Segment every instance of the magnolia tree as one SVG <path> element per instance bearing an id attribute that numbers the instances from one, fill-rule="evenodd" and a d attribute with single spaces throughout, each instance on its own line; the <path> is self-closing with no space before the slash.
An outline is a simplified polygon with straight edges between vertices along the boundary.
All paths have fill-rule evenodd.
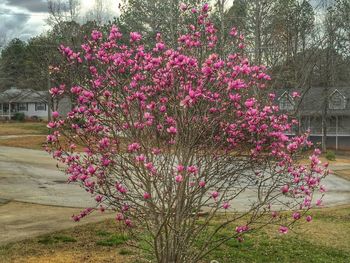
<path id="1" fill-rule="evenodd" d="M 195 23 L 183 27 L 184 32 L 179 32 L 177 48 L 170 48 L 162 40 L 161 34 L 157 34 L 154 47 L 148 50 L 142 45 L 142 35 L 131 31 L 128 43 L 122 42 L 122 34 L 114 25 L 107 35 L 95 30 L 86 40 L 80 52 L 61 46 L 60 50 L 67 57 L 66 64 L 55 70 L 79 74 L 76 85 L 69 87 L 62 84 L 50 90 L 54 98 L 70 95 L 74 100 L 74 107 L 67 117 L 60 117 L 57 112 L 53 112 L 53 121 L 47 125 L 53 130 L 48 137 L 47 151 L 62 164 L 62 168 L 69 176 L 69 182 L 77 182 L 96 200 L 96 207 L 88 208 L 72 218 L 77 221 L 95 210 L 115 210 L 116 220 L 134 235 L 132 246 L 139 244 L 138 239 L 143 239 L 143 249 L 148 249 L 157 262 L 198 262 L 211 251 L 230 239 L 243 240 L 243 235 L 269 225 L 274 225 L 277 231 L 284 234 L 297 222 L 312 221 L 308 211 L 317 202 L 312 199 L 315 191 L 323 193 L 324 189 L 319 182 L 327 173 L 326 165 L 321 165 L 317 156 L 321 153 L 316 149 L 310 157 L 310 162 L 303 165 L 295 161 L 302 151 L 312 146 L 306 135 L 287 137 L 296 121 L 279 112 L 278 106 L 273 106 L 274 94 L 267 92 L 267 83 L 270 79 L 263 66 L 250 64 L 244 55 L 243 37 L 238 34 L 236 29 L 231 29 L 232 45 L 237 47 L 238 53 L 219 55 L 215 53 L 217 37 L 215 27 L 208 19 L 209 6 L 205 5 L 199 9 L 191 9 L 182 4 L 183 14 L 193 16 Z M 215 225 L 210 224 L 218 213 L 222 215 Z M 222 235 L 222 230 L 231 235 Z M 281 209 L 289 211 L 280 213 Z"/>

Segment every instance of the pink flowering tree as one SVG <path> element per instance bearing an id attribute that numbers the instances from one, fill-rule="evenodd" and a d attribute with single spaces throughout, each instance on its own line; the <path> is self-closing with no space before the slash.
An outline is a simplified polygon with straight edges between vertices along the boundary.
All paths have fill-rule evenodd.
<path id="1" fill-rule="evenodd" d="M 205 5 L 199 10 L 182 5 L 183 12 L 192 15 L 196 22 L 187 26 L 185 31 L 179 35 L 177 48 L 169 48 L 158 33 L 153 48 L 146 50 L 142 43 L 142 35 L 131 31 L 129 44 L 121 44 L 122 33 L 114 25 L 107 36 L 95 30 L 82 46 L 82 51 L 75 51 L 61 45 L 60 49 L 68 62 L 60 67 L 61 72 L 80 73 L 74 86 L 59 85 L 50 91 L 54 99 L 67 94 L 74 99 L 74 107 L 67 117 L 60 117 L 58 112 L 53 112 L 53 121 L 47 125 L 53 130 L 47 139 L 47 151 L 61 163 L 70 181 L 79 183 L 96 201 L 96 207 L 88 208 L 73 218 L 77 221 L 93 211 L 109 209 L 115 212 L 116 219 L 138 239 L 144 239 L 157 262 L 197 262 L 230 238 L 242 241 L 245 234 L 271 224 L 281 233 L 286 233 L 298 222 L 312 221 L 308 211 L 317 201 L 313 201 L 313 193 L 325 191 L 319 180 L 327 174 L 326 165 L 321 165 L 318 156 L 320 152 L 315 149 L 308 164 L 300 164 L 296 161 L 301 151 L 312 147 L 306 135 L 290 137 L 286 136 L 297 122 L 280 113 L 278 107 L 273 105 L 274 95 L 268 92 L 267 84 L 270 79 L 263 66 L 250 64 L 244 55 L 243 37 L 239 36 L 236 29 L 231 30 L 232 43 L 240 52 L 223 56 L 216 54 L 217 31 L 208 18 L 209 6 Z M 218 213 L 223 214 L 215 228 L 209 224 Z M 228 229 L 232 235 L 223 237 L 220 232 Z M 290 212 L 279 213 L 282 209 Z"/>

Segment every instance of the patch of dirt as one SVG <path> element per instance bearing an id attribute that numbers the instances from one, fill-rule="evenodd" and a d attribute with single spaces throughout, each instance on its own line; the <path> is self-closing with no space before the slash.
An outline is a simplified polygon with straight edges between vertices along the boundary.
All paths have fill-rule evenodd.
<path id="1" fill-rule="evenodd" d="M 0 245 L 33 237 L 47 233 L 72 227 L 84 224 L 103 220 L 107 218 L 113 218 L 112 214 L 108 212 L 104 214 L 97 212 L 89 216 L 80 222 L 76 223 L 70 218 L 74 214 L 78 214 L 83 208 L 77 208 L 59 207 L 27 203 L 17 202 L 9 202 L 0 206 Z"/>
<path id="2" fill-rule="evenodd" d="M 98 263 L 126 263 L 131 262 L 130 257 L 119 255 L 117 250 L 115 251 L 110 251 L 107 253 L 103 251 L 99 252 L 93 251 L 81 251 L 59 251 L 51 253 L 45 253 L 45 255 L 25 257 L 26 258 L 14 258 L 8 262 L 19 263 L 49 263 L 47 262 L 54 263 Z"/>
<path id="3" fill-rule="evenodd" d="M 17 147 L 30 149 L 43 150 L 43 146 L 46 140 L 46 136 L 22 136 L 24 137 L 9 138 L 0 140 L 0 146 Z"/>
<path id="4" fill-rule="evenodd" d="M 114 219 L 104 219 L 104 221 L 86 224 L 75 223 L 75 227 L 50 233 L 18 242 L 10 243 L 6 245 L 0 246 L 0 262 L 3 263 L 125 263 L 134 262 L 136 257 L 141 262 L 137 252 L 133 248 L 127 247 L 126 242 L 121 242 L 109 243 L 100 241 L 113 240 L 113 237 L 124 234 L 124 232 Z M 90 215 L 81 221 L 89 220 Z M 106 245 L 100 245 L 101 243 Z"/>

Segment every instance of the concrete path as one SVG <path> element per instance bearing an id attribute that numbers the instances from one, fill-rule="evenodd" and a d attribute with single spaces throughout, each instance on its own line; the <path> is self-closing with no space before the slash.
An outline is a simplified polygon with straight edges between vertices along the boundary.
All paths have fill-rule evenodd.
<path id="1" fill-rule="evenodd" d="M 46 152 L 42 151 L 19 148 L 7 147 L 0 147 L 0 199 L 25 202 L 48 205 L 72 207 L 87 207 L 95 204 L 89 194 L 75 184 L 66 184 L 67 177 L 61 172 L 57 170 L 56 163 Z M 333 205 L 350 203 L 350 182 L 334 175 L 330 175 L 323 181 L 328 191 L 324 201 L 328 205 Z M 235 200 L 235 208 L 240 210 L 256 195 L 252 192 L 247 191 Z M 345 163 L 342 167 L 344 170 Z"/>
<path id="2" fill-rule="evenodd" d="M 75 222 L 71 219 L 71 215 L 79 213 L 81 209 L 77 208 L 57 207 L 26 203 L 18 202 L 9 202 L 5 204 L 0 204 L 0 246 L 10 242 L 18 241 L 40 235 L 88 223 L 99 221 L 108 218 L 112 218 L 113 214 L 109 212 L 102 214 L 98 212 L 90 215 L 79 222 Z"/>
<path id="3" fill-rule="evenodd" d="M 87 207 L 95 204 L 88 193 L 77 185 L 73 184 L 66 184 L 67 176 L 56 168 L 56 163 L 47 153 L 43 151 L 1 146 L 0 149 L 0 198 L 8 200 L 58 206 L 79 207 Z"/>
<path id="4" fill-rule="evenodd" d="M 42 151 L 19 148 L 7 147 L 0 146 L 0 241 L 4 240 L 8 242 L 31 236 L 49 232 L 75 225 L 70 220 L 71 215 L 81 210 L 76 208 L 83 208 L 91 206 L 95 204 L 89 194 L 77 185 L 66 183 L 66 175 L 57 170 L 55 161 L 46 153 Z M 334 205 L 346 204 L 350 203 L 350 181 L 331 175 L 323 181 L 328 191 L 324 200 L 327 206 Z M 255 197 L 255 193 L 247 191 L 232 203 L 232 209 L 243 210 Z M 342 164 L 342 169 L 350 169 L 350 165 Z M 93 220 L 98 220 L 98 216 Z M 25 202 L 26 204 L 18 202 Z"/>

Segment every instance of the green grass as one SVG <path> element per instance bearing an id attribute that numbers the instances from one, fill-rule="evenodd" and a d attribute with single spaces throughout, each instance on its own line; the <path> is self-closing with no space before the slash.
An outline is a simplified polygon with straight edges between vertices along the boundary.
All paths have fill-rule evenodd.
<path id="1" fill-rule="evenodd" d="M 221 247 L 213 252 L 208 258 L 208 260 L 212 260 L 216 259 L 220 262 L 269 262 L 313 262 L 317 263 L 322 262 L 347 262 L 350 257 L 350 253 L 341 249 L 332 248 L 312 243 L 304 239 L 293 236 L 281 236 L 273 238 L 269 237 L 266 233 L 262 232 L 254 236 L 250 235 L 246 235 L 244 242 L 239 242 L 235 240 L 231 240 Z"/>
<path id="2" fill-rule="evenodd" d="M 129 238 L 125 235 L 119 234 L 111 234 L 113 235 L 109 235 L 107 238 L 100 240 L 97 241 L 96 244 L 102 246 L 117 246 L 125 243 L 128 239 Z"/>
<path id="3" fill-rule="evenodd" d="M 302 234 L 290 232 L 286 235 L 278 234 L 278 228 L 273 227 L 253 233 L 244 236 L 244 242 L 239 242 L 235 239 L 230 240 L 225 244 L 216 249 L 200 263 L 205 263 L 215 260 L 221 263 L 261 263 L 265 262 L 302 263 L 348 263 L 350 258 L 350 205 L 341 207 L 312 210 L 313 221 L 300 226 L 297 231 Z M 120 260 L 115 262 L 144 262 L 152 258 L 128 247 L 126 242 L 137 242 L 123 233 L 120 226 L 112 219 L 101 222 L 83 225 L 36 238 L 0 246 L 0 262 L 27 262 L 27 258 L 34 258 L 46 255 L 45 261 L 37 261 L 42 262 L 58 263 L 62 261 L 51 260 L 54 254 L 58 258 L 65 258 L 73 254 L 75 255 L 73 259 L 66 262 L 84 262 L 87 254 L 91 262 L 112 262 L 111 258 Z M 218 237 L 227 237 L 234 232 L 234 224 L 224 229 Z M 211 226 L 216 226 L 222 217 L 218 216 Z M 145 248 L 149 248 L 145 241 L 138 246 Z"/>
<path id="4" fill-rule="evenodd" d="M 119 254 L 122 255 L 131 255 L 135 254 L 131 251 L 127 249 L 122 248 L 121 250 L 120 248 Z"/>
<path id="5" fill-rule="evenodd" d="M 0 126 L 0 136 L 3 135 L 26 135 L 31 134 L 40 135 L 44 135 L 48 134 L 49 130 L 46 126 L 48 124 L 45 122 L 11 122 L 7 123 L 1 123 Z"/>
<path id="6" fill-rule="evenodd" d="M 54 235 L 52 236 L 45 236 L 37 241 L 39 242 L 37 243 L 48 245 L 54 244 L 62 242 L 63 243 L 69 243 L 76 242 L 78 241 L 74 238 L 69 236 L 61 235 Z"/>

